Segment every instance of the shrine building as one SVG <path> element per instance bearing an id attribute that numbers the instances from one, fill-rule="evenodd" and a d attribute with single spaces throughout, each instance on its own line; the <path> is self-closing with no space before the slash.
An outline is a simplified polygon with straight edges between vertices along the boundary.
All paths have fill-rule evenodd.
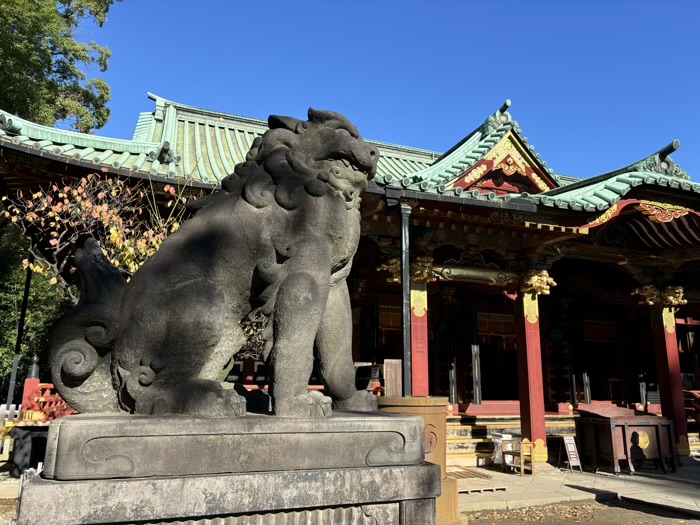
<path id="1" fill-rule="evenodd" d="M 383 378 L 406 395 L 450 397 L 448 459 L 457 464 L 475 464 L 492 430 L 516 430 L 535 444 L 535 460 L 547 461 L 547 437 L 571 434 L 577 409 L 598 404 L 626 406 L 672 418 L 679 454 L 700 454 L 699 426 L 687 416 L 683 393 L 700 389 L 700 349 L 693 344 L 700 320 L 700 188 L 670 156 L 679 146 L 678 140 L 654 152 L 640 152 L 640 160 L 620 158 L 621 169 L 579 180 L 552 171 L 510 114 L 508 101 L 449 151 L 441 153 L 370 141 L 381 150 L 378 170 L 361 202 L 362 236 L 348 283 L 353 305 L 353 356 L 356 362 L 383 364 L 401 360 L 399 377 Z M 113 139 L 36 125 L 0 110 L 0 193 L 33 190 L 64 177 L 78 178 L 94 172 L 160 184 L 185 184 L 211 191 L 243 160 L 254 139 L 267 130 L 267 122 L 187 106 L 150 94 L 155 110 L 140 114 L 132 140 Z"/>

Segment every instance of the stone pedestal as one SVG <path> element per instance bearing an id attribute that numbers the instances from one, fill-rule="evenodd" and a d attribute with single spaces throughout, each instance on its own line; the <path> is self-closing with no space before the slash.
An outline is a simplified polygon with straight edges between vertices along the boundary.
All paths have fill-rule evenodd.
<path id="1" fill-rule="evenodd" d="M 287 525 L 302 523 L 401 525 L 405 523 L 435 525 L 435 497 L 441 492 L 439 467 L 423 462 L 423 425 L 419 418 L 379 414 L 335 413 L 331 418 L 318 420 L 248 416 L 236 419 L 197 419 L 186 417 L 102 416 L 71 416 L 51 423 L 44 472 L 22 483 L 17 524 L 71 525 L 145 523 L 172 523 L 238 525 L 258 524 Z"/>
<path id="2" fill-rule="evenodd" d="M 378 402 L 380 412 L 421 416 L 424 421 L 425 460 L 440 466 L 441 493 L 436 502 L 437 525 L 459 525 L 466 524 L 466 520 L 461 520 L 459 516 L 459 500 L 458 483 L 456 479 L 447 477 L 446 472 L 446 408 L 449 399 L 445 397 L 379 397 Z"/>

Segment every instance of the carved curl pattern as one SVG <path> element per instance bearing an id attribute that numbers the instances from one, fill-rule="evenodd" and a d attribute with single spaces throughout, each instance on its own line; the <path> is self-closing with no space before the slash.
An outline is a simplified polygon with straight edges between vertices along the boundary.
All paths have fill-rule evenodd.
<path id="1" fill-rule="evenodd" d="M 685 215 L 687 215 L 690 210 L 687 208 L 664 203 L 649 201 L 641 201 L 638 208 L 646 216 L 653 222 L 662 223 L 667 223 Z"/>

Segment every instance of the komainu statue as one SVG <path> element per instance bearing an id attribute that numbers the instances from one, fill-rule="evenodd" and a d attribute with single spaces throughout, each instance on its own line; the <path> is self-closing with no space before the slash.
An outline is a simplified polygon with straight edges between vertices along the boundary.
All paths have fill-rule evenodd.
<path id="1" fill-rule="evenodd" d="M 353 124 L 337 113 L 310 109 L 307 122 L 288 117 L 270 116 L 269 131 L 255 141 L 245 160 L 222 183 L 222 190 L 199 201 L 199 209 L 127 283 L 91 240 L 75 256 L 81 283 L 81 297 L 79 305 L 58 322 L 52 335 L 50 362 L 54 382 L 61 395 L 80 412 L 124 412 L 155 415 L 180 414 L 203 417 L 239 416 L 245 414 L 245 400 L 232 389 L 225 389 L 218 380 L 246 340 L 240 322 L 252 314 L 267 317 L 264 354 L 270 375 L 273 412 L 279 416 L 326 417 L 333 407 L 350 410 L 376 410 L 376 401 L 371 394 L 355 389 L 355 372 L 351 354 L 351 313 L 346 280 L 360 236 L 359 198 L 376 171 L 378 151 L 364 142 Z M 316 357 L 327 396 L 306 389 Z"/>

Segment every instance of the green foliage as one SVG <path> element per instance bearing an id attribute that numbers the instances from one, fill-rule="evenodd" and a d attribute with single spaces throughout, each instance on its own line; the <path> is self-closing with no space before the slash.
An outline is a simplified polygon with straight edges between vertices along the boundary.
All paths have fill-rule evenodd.
<path id="1" fill-rule="evenodd" d="M 106 20 L 109 9 L 115 0 L 0 0 L 0 69 L 3 79 L 0 83 L 0 108 L 42 125 L 53 125 L 58 121 L 65 121 L 76 130 L 86 132 L 102 127 L 108 120 L 111 111 L 105 106 L 110 99 L 110 87 L 100 78 L 88 79 L 84 69 L 96 66 L 103 72 L 107 69 L 110 51 L 94 42 L 84 43 L 77 42 L 75 37 L 79 28 L 92 20 L 101 27 Z"/>
<path id="2" fill-rule="evenodd" d="M 6 220 L 0 218 L 0 313 L 0 377 L 3 381 L 0 393 L 1 403 L 5 402 L 9 378 L 13 360 L 26 276 L 22 262 L 27 256 L 27 243 L 20 229 Z M 15 392 L 15 403 L 20 403 L 19 397 L 31 355 L 35 353 L 39 355 L 42 366 L 42 380 L 51 380 L 43 371 L 43 367 L 47 365 L 47 341 L 51 327 L 57 318 L 70 306 L 61 287 L 51 285 L 47 279 L 39 277 L 32 279 L 20 361 L 17 377 L 17 388 Z"/>

